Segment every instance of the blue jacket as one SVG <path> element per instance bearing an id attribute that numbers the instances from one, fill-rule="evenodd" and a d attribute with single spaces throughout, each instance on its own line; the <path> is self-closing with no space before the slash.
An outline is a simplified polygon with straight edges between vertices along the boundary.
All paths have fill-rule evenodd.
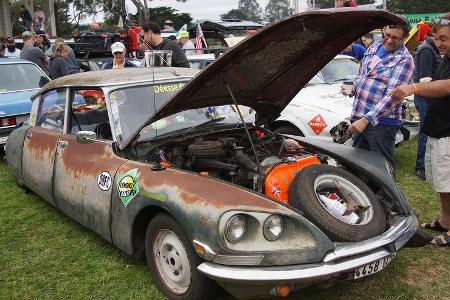
<path id="1" fill-rule="evenodd" d="M 103 69 L 112 69 L 113 67 L 113 60 L 110 60 L 112 61 L 108 61 L 104 66 Z M 137 67 L 134 64 L 127 60 L 125 60 L 124 66 L 125 68 L 132 67 Z"/>

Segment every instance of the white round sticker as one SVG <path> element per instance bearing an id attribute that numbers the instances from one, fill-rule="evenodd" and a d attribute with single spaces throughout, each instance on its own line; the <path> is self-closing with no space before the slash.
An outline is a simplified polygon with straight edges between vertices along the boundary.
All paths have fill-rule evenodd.
<path id="1" fill-rule="evenodd" d="M 97 177 L 97 182 L 98 186 L 102 191 L 106 191 L 110 189 L 112 183 L 111 176 L 109 172 L 103 171 L 105 172 L 101 172 Z"/>

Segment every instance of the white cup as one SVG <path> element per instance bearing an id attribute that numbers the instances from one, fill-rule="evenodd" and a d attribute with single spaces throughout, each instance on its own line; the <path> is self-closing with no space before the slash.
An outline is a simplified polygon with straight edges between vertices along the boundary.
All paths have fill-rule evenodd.
<path id="1" fill-rule="evenodd" d="M 419 81 L 419 82 L 423 83 L 427 82 L 431 82 L 432 80 L 432 78 L 430 77 L 422 77 L 424 78 L 420 78 Z"/>

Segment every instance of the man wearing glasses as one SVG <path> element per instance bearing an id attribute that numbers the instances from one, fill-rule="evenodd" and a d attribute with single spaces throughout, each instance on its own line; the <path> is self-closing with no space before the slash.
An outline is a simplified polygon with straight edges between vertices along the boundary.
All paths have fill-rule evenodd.
<path id="1" fill-rule="evenodd" d="M 414 64 L 413 59 L 404 45 L 405 40 L 409 32 L 409 25 L 390 25 L 383 28 L 383 39 L 369 47 L 362 61 L 359 73 L 354 82 L 353 93 L 355 97 L 351 118 L 352 123 L 348 130 L 353 136 L 353 146 L 382 154 L 395 170 L 394 151 L 396 134 L 402 123 L 402 111 L 401 104 L 388 95 L 389 91 L 400 85 L 409 83 L 414 73 Z"/>
<path id="2" fill-rule="evenodd" d="M 434 32 L 434 37 L 436 45 L 441 55 L 443 55 L 443 60 L 433 77 L 433 82 L 424 83 L 416 83 L 409 85 L 402 85 L 389 93 L 400 101 L 406 96 L 412 95 L 425 97 L 428 103 L 427 112 L 423 126 L 423 131 L 428 137 L 426 146 L 425 163 L 426 179 L 433 183 L 434 190 L 438 193 L 442 208 L 441 216 L 437 220 L 427 223 L 420 224 L 424 228 L 444 233 L 436 237 L 430 242 L 439 246 L 450 246 L 450 13 L 448 13 L 435 20 Z"/>

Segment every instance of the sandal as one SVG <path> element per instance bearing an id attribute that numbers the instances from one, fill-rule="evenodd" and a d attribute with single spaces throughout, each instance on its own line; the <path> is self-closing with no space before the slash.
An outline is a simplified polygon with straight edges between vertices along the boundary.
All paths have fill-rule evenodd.
<path id="1" fill-rule="evenodd" d="M 431 243 L 436 245 L 437 246 L 450 246 L 450 235 L 447 233 L 445 233 L 439 236 L 434 237 Z"/>
<path id="2" fill-rule="evenodd" d="M 450 230 L 448 228 L 444 228 L 439 222 L 439 220 L 435 220 L 435 221 L 428 223 L 424 223 L 419 226 L 423 229 L 427 229 L 439 232 L 446 232 Z"/>

